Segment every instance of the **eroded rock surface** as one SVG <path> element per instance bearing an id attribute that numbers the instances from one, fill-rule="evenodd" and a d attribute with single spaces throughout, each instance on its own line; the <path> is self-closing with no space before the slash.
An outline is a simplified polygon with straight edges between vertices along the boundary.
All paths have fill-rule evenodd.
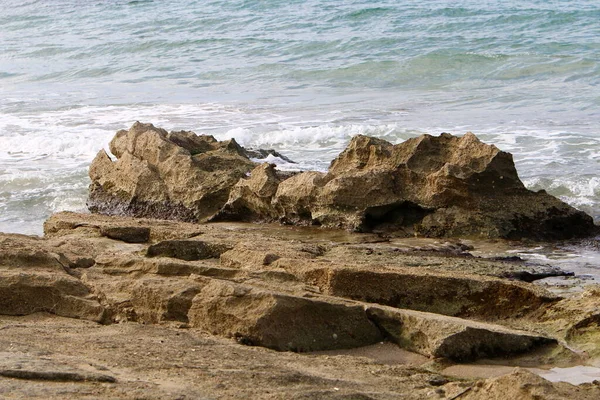
<path id="1" fill-rule="evenodd" d="M 62 316 L 87 319 L 99 322 L 105 321 L 105 309 L 99 303 L 88 287 L 72 274 L 65 258 L 58 253 L 54 252 L 52 246 L 42 240 L 21 235 L 0 234 L 0 314 L 9 315 L 26 315 L 38 312 L 49 312 Z"/>
<path id="2" fill-rule="evenodd" d="M 211 136 L 198 136 L 191 132 L 182 131 L 169 133 L 150 124 L 143 124 L 138 122 L 133 125 L 129 131 L 120 130 L 110 143 L 110 150 L 116 158 L 114 162 L 104 150 L 100 151 L 90 166 L 90 177 L 92 181 L 87 205 L 91 211 L 112 215 L 131 215 L 141 217 L 153 217 L 186 221 L 198 221 L 210 216 L 220 209 L 227 199 L 232 186 L 255 166 L 245 154 L 243 148 L 233 140 L 219 142 Z"/>
<path id="3" fill-rule="evenodd" d="M 203 279 L 204 285 L 198 296 L 194 297 L 189 313 L 191 325 L 220 336 L 233 337 L 243 344 L 258 345 L 278 350 L 302 352 L 360 347 L 383 341 L 382 332 L 370 321 L 361 304 L 346 304 L 318 299 L 305 298 L 284 293 L 271 291 L 247 285 L 243 285 L 211 279 Z"/>
<path id="4" fill-rule="evenodd" d="M 363 231 L 379 230 L 408 235 L 415 233 L 427 237 L 455 237 L 459 236 L 516 238 L 558 239 L 589 235 L 595 228 L 590 217 L 542 191 L 534 192 L 527 190 L 518 177 L 511 155 L 481 142 L 470 132 L 459 138 L 445 133 L 437 137 L 425 135 L 394 145 L 383 140 L 364 136 L 355 136 L 344 151 L 333 161 L 327 173 L 305 172 L 282 181 L 277 176 L 273 165 L 256 166 L 249 178 L 241 180 L 232 190 L 227 204 L 213 220 L 277 220 L 295 224 L 309 224 Z"/>
<path id="5" fill-rule="evenodd" d="M 118 131 L 109 145 L 115 161 L 103 150 L 98 153 L 89 170 L 91 181 L 88 206 L 92 212 L 189 221 L 254 221 L 323 226 L 363 232 L 384 231 L 398 236 L 507 238 L 560 239 L 590 235 L 595 229 L 592 218 L 542 191 L 533 192 L 526 189 L 519 178 L 510 154 L 481 142 L 471 132 L 459 137 L 444 133 L 437 137 L 425 135 L 394 145 L 383 140 L 359 135 L 353 138 L 346 149 L 333 161 L 327 173 L 313 171 L 292 173 L 278 171 L 273 163 L 256 164 L 249 157 L 281 155 L 272 151 L 248 151 L 232 140 L 219 142 L 214 137 L 185 131 L 172 132 L 137 122 L 128 130 Z M 143 241 L 145 236 L 140 231 L 135 238 L 130 233 L 121 233 L 137 241 Z"/>
<path id="6" fill-rule="evenodd" d="M 461 363 L 492 358 L 494 363 L 525 366 L 554 365 L 565 366 L 598 360 L 598 292 L 596 288 L 570 298 L 560 298 L 533 284 L 500 278 L 500 271 L 528 270 L 524 262 L 477 259 L 463 252 L 474 248 L 458 243 L 435 243 L 413 249 L 398 238 L 390 241 L 374 234 L 355 234 L 312 227 L 226 223 L 201 224 L 88 214 L 57 213 L 45 223 L 45 238 L 0 234 L 0 341 L 5 359 L 0 365 L 0 397 L 6 391 L 24 393 L 24 398 L 70 398 L 83 390 L 98 397 L 125 398 L 169 398 L 173 396 L 244 398 L 360 398 L 391 399 L 410 392 L 416 398 L 466 396 L 499 396 L 509 382 L 521 382 L 533 391 L 523 395 L 556 394 L 586 399 L 598 394 L 600 387 L 553 384 L 533 375 L 511 375 L 478 383 L 469 379 L 458 381 L 438 374 Z M 380 346 L 420 358 L 418 370 L 401 364 L 387 365 L 352 356 L 331 356 L 331 352 L 360 350 Z M 78 320 L 56 319 L 40 316 L 39 311 Z M 327 355 L 296 355 L 315 351 L 327 351 Z M 41 385 L 51 379 L 56 393 Z M 345 372 L 336 374 L 331 368 L 340 368 Z"/>
<path id="7" fill-rule="evenodd" d="M 465 361 L 523 353 L 541 346 L 557 344 L 555 340 L 549 338 L 520 331 L 511 330 L 495 325 L 478 323 L 457 318 L 447 317 L 429 313 L 378 306 L 368 306 L 367 313 L 377 326 L 381 328 L 387 336 L 402 347 L 433 357 L 445 358 L 457 361 Z"/>
<path id="8" fill-rule="evenodd" d="M 568 327 L 580 322 L 564 311 L 571 304 L 533 284 L 500 278 L 507 270 L 518 276 L 529 269 L 524 263 L 476 259 L 468 255 L 401 250 L 398 240 L 389 242 L 372 234 L 346 234 L 320 229 L 232 223 L 192 224 L 179 222 L 68 213 L 58 213 L 45 222 L 46 239 L 32 242 L 42 243 L 66 263 L 72 265 L 81 251 L 92 260 L 92 266 L 71 269 L 76 280 L 95 296 L 106 311 L 107 319 L 112 322 L 135 321 L 151 324 L 177 322 L 246 343 L 282 350 L 308 351 L 358 347 L 403 334 L 392 333 L 382 325 L 379 309 L 412 311 L 391 313 L 405 332 L 419 332 L 397 342 L 405 348 L 420 351 L 431 356 L 470 359 L 493 354 L 529 351 L 539 345 L 565 343 Z M 150 239 L 147 243 L 129 243 L 118 238 L 111 239 L 103 234 L 112 231 L 144 231 Z M 458 339 L 478 336 L 472 332 L 487 332 L 478 348 L 488 346 L 486 351 L 474 349 L 474 341 Z M 424 345 L 423 338 L 435 332 L 445 332 L 455 339 L 441 339 L 435 335 Z M 545 322 L 555 313 L 561 324 Z M 453 350 L 439 350 L 443 343 L 452 343 Z M 539 321 L 533 332 L 527 333 L 532 321 Z M 465 248 L 455 243 L 442 248 Z M 506 332 L 515 326 L 522 331 Z M 475 326 L 469 320 L 486 326 Z"/>

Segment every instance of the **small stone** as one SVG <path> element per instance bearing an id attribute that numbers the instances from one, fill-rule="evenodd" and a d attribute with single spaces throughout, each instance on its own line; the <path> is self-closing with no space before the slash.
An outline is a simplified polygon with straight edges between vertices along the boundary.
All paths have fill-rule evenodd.
<path id="1" fill-rule="evenodd" d="M 449 382 L 450 381 L 446 378 L 442 376 L 436 376 L 429 378 L 427 381 L 430 385 L 435 386 L 441 386 Z"/>

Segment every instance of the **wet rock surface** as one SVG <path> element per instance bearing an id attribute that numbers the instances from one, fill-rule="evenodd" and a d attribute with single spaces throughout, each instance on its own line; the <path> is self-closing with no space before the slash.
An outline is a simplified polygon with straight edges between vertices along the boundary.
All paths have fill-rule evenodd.
<path id="1" fill-rule="evenodd" d="M 512 357 L 530 357 L 527 365 L 567 365 L 595 360 L 594 346 L 598 329 L 596 312 L 597 294 L 592 290 L 579 297 L 561 298 L 533 284 L 498 277 L 500 271 L 528 270 L 528 265 L 518 261 L 485 260 L 466 254 L 473 248 L 458 242 L 418 245 L 373 234 L 355 234 L 327 229 L 239 223 L 194 224 L 182 222 L 59 212 L 46 221 L 44 239 L 12 234 L 0 236 L 0 272 L 3 294 L 0 298 L 0 339 L 8 361 L 0 365 L 0 393 L 19 390 L 23 398 L 75 398 L 84 392 L 96 397 L 127 398 L 249 398 L 397 398 L 400 392 L 411 398 L 450 398 L 464 390 L 484 398 L 504 381 L 459 381 L 440 375 L 436 366 L 485 359 L 503 360 Z M 352 356 L 307 355 L 314 351 L 346 351 L 383 342 L 432 361 L 419 367 L 383 364 Z M 598 388 L 557 385 L 541 380 L 546 386 L 583 399 L 598 393 Z M 147 241 L 129 240 L 109 232 L 143 233 Z M 78 268 L 76 260 L 89 259 L 89 265 Z M 55 386 L 51 390 L 39 383 L 51 380 Z"/>

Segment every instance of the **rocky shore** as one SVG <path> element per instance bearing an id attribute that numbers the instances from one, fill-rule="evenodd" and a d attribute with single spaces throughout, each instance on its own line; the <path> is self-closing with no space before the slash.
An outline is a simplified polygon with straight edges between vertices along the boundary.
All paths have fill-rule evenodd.
<path id="1" fill-rule="evenodd" d="M 149 124 L 135 123 L 129 131 L 119 130 L 109 145 L 115 161 L 102 149 L 90 166 L 91 183 L 88 204 L 91 211 L 105 214 L 180 220 L 189 222 L 220 221 L 278 222 L 296 225 L 309 225 L 345 229 L 358 232 L 385 232 L 395 236 L 460 237 L 559 239 L 589 236 L 595 229 L 592 218 L 543 191 L 533 192 L 526 189 L 518 177 L 511 155 L 481 142 L 471 132 L 459 137 L 444 133 L 437 137 L 426 135 L 394 145 L 383 140 L 359 135 L 353 138 L 346 149 L 333 161 L 327 173 L 313 171 L 293 173 L 278 171 L 272 163 L 256 164 L 249 159 L 247 151 L 232 140 L 219 142 L 211 136 L 182 131 L 168 133 Z"/>
<path id="2" fill-rule="evenodd" d="M 232 140 L 225 142 L 187 132 L 169 132 L 138 122 L 128 131 L 119 131 L 109 146 L 114 158 L 102 150 L 90 166 L 90 214 L 64 212 L 53 215 L 45 222 L 43 238 L 0 233 L 0 395 L 4 398 L 124 398 L 179 399 L 216 398 L 329 399 L 600 399 L 600 382 L 575 385 L 544 380 L 532 370 L 581 365 L 600 366 L 600 288 L 593 285 L 566 298 L 535 284 L 542 277 L 567 274 L 557 269 L 516 260 L 474 257 L 462 238 L 547 240 L 589 236 L 597 231 L 590 217 L 544 192 L 529 192 L 519 180 L 510 155 L 479 141 L 473 134 L 424 136 L 395 146 L 375 138 L 355 137 L 326 172 L 280 172 L 272 165 L 250 160 L 269 153 L 250 153 Z M 416 243 L 414 236 L 435 238 Z"/>

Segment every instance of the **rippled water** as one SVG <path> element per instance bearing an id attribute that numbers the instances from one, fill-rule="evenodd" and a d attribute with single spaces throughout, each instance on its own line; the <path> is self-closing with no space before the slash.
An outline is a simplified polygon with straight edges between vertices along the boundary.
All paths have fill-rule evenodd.
<path id="1" fill-rule="evenodd" d="M 324 169 L 354 134 L 362 133 L 381 137 L 396 143 L 422 133 L 474 131 L 481 139 L 513 153 L 521 178 L 533 189 L 543 188 L 600 219 L 600 129 L 600 3 L 586 0 L 564 1 L 365 1 L 288 0 L 256 1 L 110 1 L 78 2 L 70 0 L 36 1 L 0 0 L 0 231 L 40 233 L 42 221 L 55 210 L 83 210 L 88 182 L 87 167 L 99 149 L 105 147 L 116 130 L 130 126 L 137 119 L 170 129 L 189 129 L 223 138 L 234 137 L 244 145 L 274 147 L 300 162 L 302 168 Z"/>

